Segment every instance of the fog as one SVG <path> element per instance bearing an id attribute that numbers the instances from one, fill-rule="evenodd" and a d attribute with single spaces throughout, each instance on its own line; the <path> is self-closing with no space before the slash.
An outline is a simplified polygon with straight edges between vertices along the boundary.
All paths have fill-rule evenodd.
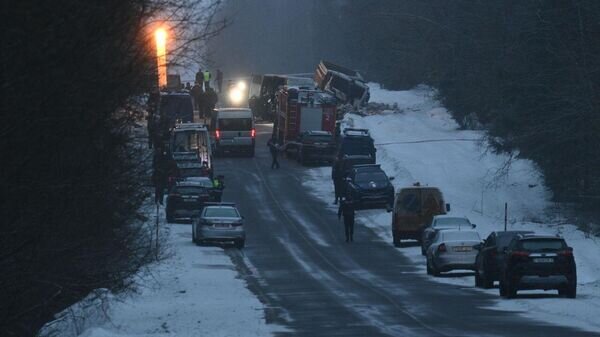
<path id="1" fill-rule="evenodd" d="M 230 26 L 210 43 L 208 57 L 216 68 L 224 69 L 226 77 L 254 73 L 291 73 L 312 72 L 320 59 L 343 59 L 340 34 L 334 30 L 326 32 L 321 31 L 322 23 L 327 23 L 341 5 L 340 1 L 329 1 L 325 4 L 318 0 L 226 0 L 220 15 L 230 21 Z"/>

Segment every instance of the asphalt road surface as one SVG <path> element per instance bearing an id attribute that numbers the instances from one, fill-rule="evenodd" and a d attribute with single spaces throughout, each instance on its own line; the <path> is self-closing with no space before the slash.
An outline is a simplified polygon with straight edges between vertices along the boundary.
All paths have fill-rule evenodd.
<path id="1" fill-rule="evenodd" d="M 302 185 L 306 170 L 294 161 L 280 158 L 281 170 L 271 170 L 269 153 L 266 144 L 272 130 L 269 125 L 259 125 L 255 158 L 237 157 L 220 158 L 216 162 L 216 171 L 225 175 L 226 187 L 223 201 L 235 201 L 245 218 L 247 237 L 246 248 L 241 251 L 229 249 L 229 253 L 255 293 L 267 307 L 266 316 L 268 321 L 284 326 L 289 331 L 278 333 L 283 336 L 542 336 L 590 336 L 596 334 L 555 326 L 524 318 L 515 313 L 487 309 L 497 297 L 451 285 L 433 282 L 406 257 L 402 255 L 402 251 L 383 241 L 370 230 L 359 223 L 355 226 L 355 242 L 348 244 L 344 239 L 343 226 L 332 209 L 311 195 Z"/>

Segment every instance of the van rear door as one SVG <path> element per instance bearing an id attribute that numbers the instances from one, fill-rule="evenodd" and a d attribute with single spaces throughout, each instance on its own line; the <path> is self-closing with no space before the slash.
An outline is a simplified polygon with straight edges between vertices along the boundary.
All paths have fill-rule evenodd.
<path id="1" fill-rule="evenodd" d="M 253 145 L 253 134 L 252 136 L 253 125 L 251 117 L 235 117 L 233 118 L 219 118 L 218 125 L 218 129 L 220 133 L 220 145 L 249 146 Z"/>

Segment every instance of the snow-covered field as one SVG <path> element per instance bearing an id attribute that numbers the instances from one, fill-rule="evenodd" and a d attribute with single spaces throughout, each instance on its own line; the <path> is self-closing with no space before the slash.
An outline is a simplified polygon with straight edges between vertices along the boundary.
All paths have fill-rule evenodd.
<path id="1" fill-rule="evenodd" d="M 447 202 L 451 203 L 453 215 L 468 217 L 475 224 L 483 239 L 493 230 L 502 230 L 504 225 L 504 202 L 508 203 L 509 214 L 508 229 L 523 229 L 562 235 L 574 249 L 578 272 L 578 299 L 566 299 L 555 296 L 555 292 L 532 291 L 518 293 L 527 295 L 514 300 L 504 300 L 499 298 L 494 308 L 501 310 L 519 311 L 524 315 L 553 323 L 573 326 L 594 331 L 600 331 L 600 322 L 597 318 L 600 314 L 600 242 L 597 238 L 589 237 L 572 225 L 560 224 L 555 215 L 548 211 L 552 206 L 550 193 L 544 187 L 543 178 L 531 161 L 520 159 L 509 160 L 508 155 L 497 155 L 487 151 L 483 132 L 461 130 L 448 112 L 434 97 L 435 92 L 426 86 L 407 91 L 391 91 L 380 89 L 377 84 L 371 84 L 371 102 L 385 103 L 398 106 L 400 112 L 395 113 L 391 111 L 369 116 L 347 115 L 344 120 L 345 126 L 369 128 L 377 146 L 377 160 L 388 175 L 395 177 L 394 184 L 397 189 L 417 183 L 441 188 Z M 383 210 L 358 212 L 358 222 L 368 227 L 391 244 L 391 215 Z M 331 168 L 315 168 L 310 170 L 310 179 L 304 183 L 317 196 L 331 204 L 333 200 L 333 187 L 330 183 Z M 437 281 L 462 286 L 474 286 L 473 275 L 436 278 Z M 425 259 L 421 256 L 419 247 L 401 248 L 402 253 L 408 256 L 425 271 Z M 497 295 L 498 289 L 478 290 Z"/>
<path id="2" fill-rule="evenodd" d="M 174 336 L 185 337 L 208 336 L 269 336 L 278 328 L 273 325 L 267 325 L 264 318 L 264 306 L 248 289 L 244 280 L 238 278 L 238 273 L 230 258 L 220 247 L 198 247 L 191 242 L 191 224 L 173 224 L 168 226 L 169 242 L 172 252 L 170 257 L 154 266 L 150 266 L 151 274 L 142 275 L 140 293 L 123 298 L 110 295 L 100 311 L 98 304 L 89 306 L 83 312 L 80 303 L 65 311 L 62 319 L 48 324 L 41 336 L 82 337 L 159 337 Z"/>

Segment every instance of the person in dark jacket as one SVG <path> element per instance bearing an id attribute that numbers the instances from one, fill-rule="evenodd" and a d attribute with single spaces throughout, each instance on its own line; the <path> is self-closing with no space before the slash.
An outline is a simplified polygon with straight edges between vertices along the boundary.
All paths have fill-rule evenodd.
<path id="1" fill-rule="evenodd" d="M 355 208 L 352 201 L 347 200 L 343 199 L 345 200 L 340 200 L 338 211 L 338 220 L 343 216 L 344 226 L 345 228 L 346 242 L 353 242 L 354 225 L 355 215 Z"/>
<path id="2" fill-rule="evenodd" d="M 272 138 L 268 141 L 267 146 L 269 147 L 272 158 L 272 162 L 271 167 L 273 169 L 277 168 L 279 170 L 280 166 L 277 159 L 278 155 L 279 149 L 277 142 L 275 139 L 276 138 Z"/>
<path id="3" fill-rule="evenodd" d="M 207 111 L 205 111 L 205 117 L 210 117 L 211 113 L 215 108 L 218 101 L 218 96 L 216 92 L 213 88 L 209 87 L 206 92 L 205 95 L 206 102 L 207 104 L 206 109 L 207 107 Z"/>
<path id="4" fill-rule="evenodd" d="M 342 190 L 343 178 L 339 171 L 341 171 L 336 167 L 335 162 L 333 166 L 332 164 L 332 178 L 334 186 L 334 193 L 335 195 L 334 204 L 338 204 L 338 201 L 341 199 L 342 195 Z"/>
<path id="5" fill-rule="evenodd" d="M 198 110 L 200 114 L 201 113 L 202 101 L 203 91 L 202 86 L 198 83 L 200 82 L 196 82 L 192 88 L 191 87 L 190 93 L 194 101 L 194 105 L 195 110 Z"/>

